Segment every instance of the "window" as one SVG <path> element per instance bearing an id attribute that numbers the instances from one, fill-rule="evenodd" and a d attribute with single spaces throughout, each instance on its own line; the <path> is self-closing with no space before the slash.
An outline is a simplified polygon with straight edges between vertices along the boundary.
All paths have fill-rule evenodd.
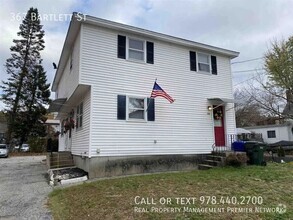
<path id="1" fill-rule="evenodd" d="M 275 130 L 270 130 L 272 131 L 267 131 L 267 134 L 268 138 L 276 138 L 276 134 Z"/>
<path id="2" fill-rule="evenodd" d="M 65 119 L 63 119 L 61 123 L 61 136 L 65 135 L 64 134 L 64 131 Z"/>
<path id="3" fill-rule="evenodd" d="M 190 70 L 193 71 L 197 71 L 196 62 L 196 53 L 194 51 L 190 51 Z"/>
<path id="4" fill-rule="evenodd" d="M 198 71 L 210 73 L 214 75 L 217 75 L 217 57 L 215 56 L 201 53 L 197 53 L 194 51 L 189 51 L 190 63 L 190 70 L 193 71 Z"/>
<path id="5" fill-rule="evenodd" d="M 145 42 L 141 40 L 138 40 L 129 38 L 128 41 L 128 58 L 133 60 L 137 60 L 144 61 L 145 59 Z"/>
<path id="6" fill-rule="evenodd" d="M 127 120 L 132 121 L 130 120 L 151 121 L 155 121 L 155 101 L 154 99 L 146 98 L 130 97 L 123 95 L 118 95 L 117 98 L 117 119 L 120 120 Z"/>
<path id="7" fill-rule="evenodd" d="M 208 72 L 209 74 L 210 70 L 210 56 L 205 54 L 199 53 L 198 54 L 198 67 L 199 71 Z"/>
<path id="8" fill-rule="evenodd" d="M 145 107 L 146 109 L 145 99 L 143 98 L 137 98 L 129 97 L 128 102 L 128 118 L 131 119 L 140 119 L 145 120 Z"/>
<path id="9" fill-rule="evenodd" d="M 77 106 L 76 121 L 76 127 L 77 129 L 81 127 L 82 127 L 83 119 L 83 103 L 81 103 Z"/>
<path id="10" fill-rule="evenodd" d="M 71 53 L 70 60 L 70 72 L 72 70 L 73 62 L 73 57 Z"/>
<path id="11" fill-rule="evenodd" d="M 118 35 L 117 44 L 117 57 L 121 59 L 125 59 L 134 60 L 145 62 L 150 64 L 154 64 L 154 43 L 152 42 L 147 41 L 138 39 L 130 38 L 125 37 L 127 36 Z"/>

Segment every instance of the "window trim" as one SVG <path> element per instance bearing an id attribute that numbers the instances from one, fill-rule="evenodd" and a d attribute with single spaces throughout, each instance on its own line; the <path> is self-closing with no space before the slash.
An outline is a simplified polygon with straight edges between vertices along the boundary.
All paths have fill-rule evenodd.
<path id="1" fill-rule="evenodd" d="M 70 56 L 70 62 L 69 60 L 70 64 L 69 62 L 70 74 L 72 72 L 73 66 L 73 57 L 72 52 Z"/>
<path id="2" fill-rule="evenodd" d="M 209 74 L 212 74 L 211 59 L 211 54 L 204 53 L 200 52 L 196 52 L 197 66 L 197 72 Z M 207 71 L 200 70 L 199 63 L 200 65 L 199 58 L 199 54 L 205 55 L 208 56 L 209 64 L 209 69 L 208 73 Z M 201 63 L 204 64 L 208 64 L 206 63 Z"/>
<path id="3" fill-rule="evenodd" d="M 139 38 L 135 37 L 131 37 L 127 36 L 126 39 L 127 37 L 126 44 L 126 60 L 142 63 L 146 63 L 146 58 L 147 52 L 146 45 L 147 47 L 146 42 L 148 42 L 144 39 Z M 133 59 L 134 58 L 129 58 L 129 50 L 138 51 L 142 52 L 141 51 L 136 49 L 130 49 L 129 46 L 129 40 L 133 40 L 142 41 L 143 43 L 143 60 Z"/>
<path id="4" fill-rule="evenodd" d="M 83 120 L 84 122 L 83 118 L 84 120 L 83 114 L 84 116 L 84 108 L 83 101 L 79 103 L 76 108 L 76 131 L 78 131 L 82 129 L 83 127 Z M 80 108 L 82 104 L 82 113 L 80 113 Z M 80 118 L 82 118 L 82 122 L 80 126 Z"/>
<path id="5" fill-rule="evenodd" d="M 272 138 L 276 138 L 276 130 L 267 130 L 267 137 L 271 139 Z M 274 136 L 275 137 L 269 137 L 272 135 L 269 135 L 269 132 L 273 132 Z"/>
<path id="6" fill-rule="evenodd" d="M 141 96 L 130 95 L 126 95 L 126 121 L 135 122 L 147 122 L 147 97 Z M 130 98 L 143 99 L 144 101 L 144 119 L 129 118 L 129 100 Z"/>

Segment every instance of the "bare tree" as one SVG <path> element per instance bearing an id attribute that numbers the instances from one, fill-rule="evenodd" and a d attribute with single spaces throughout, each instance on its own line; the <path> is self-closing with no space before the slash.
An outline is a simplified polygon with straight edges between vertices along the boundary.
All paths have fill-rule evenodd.
<path id="1" fill-rule="evenodd" d="M 271 44 L 271 48 L 265 55 L 264 73 L 256 73 L 252 80 L 248 81 L 246 85 L 243 90 L 247 93 L 250 98 L 249 102 L 253 103 L 262 109 L 262 115 L 268 117 L 275 117 L 287 119 L 293 119 L 293 36 L 286 41 L 275 41 Z"/>
<path id="2" fill-rule="evenodd" d="M 241 100 L 241 103 L 239 103 L 235 104 L 236 125 L 237 127 L 241 127 L 254 126 L 260 124 L 258 123 L 264 120 L 264 118 L 261 107 L 254 101 L 254 97 L 252 97 L 250 93 L 249 93 L 245 90 L 241 90 L 239 89 L 234 92 L 234 98 L 237 100 Z"/>

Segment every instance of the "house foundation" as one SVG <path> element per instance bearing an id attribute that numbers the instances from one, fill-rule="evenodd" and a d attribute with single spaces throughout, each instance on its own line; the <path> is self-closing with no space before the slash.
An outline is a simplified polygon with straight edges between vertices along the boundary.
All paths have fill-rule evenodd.
<path id="1" fill-rule="evenodd" d="M 73 155 L 74 162 L 76 166 L 88 172 L 89 178 L 97 178 L 128 175 L 147 173 L 154 173 L 158 172 L 191 170 L 198 169 L 198 164 L 202 162 L 205 159 L 206 155 L 202 154 L 197 154 L 195 155 L 168 155 L 134 156 L 106 157 L 94 157 L 90 158 Z"/>

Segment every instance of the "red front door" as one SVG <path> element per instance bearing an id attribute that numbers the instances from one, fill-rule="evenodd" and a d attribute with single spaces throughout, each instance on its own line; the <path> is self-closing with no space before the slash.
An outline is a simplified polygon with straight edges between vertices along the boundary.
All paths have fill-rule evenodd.
<path id="1" fill-rule="evenodd" d="M 224 107 L 222 106 L 217 106 L 219 107 L 214 106 L 215 109 L 213 110 L 214 126 L 215 144 L 215 146 L 225 146 L 225 136 L 224 119 Z"/>

